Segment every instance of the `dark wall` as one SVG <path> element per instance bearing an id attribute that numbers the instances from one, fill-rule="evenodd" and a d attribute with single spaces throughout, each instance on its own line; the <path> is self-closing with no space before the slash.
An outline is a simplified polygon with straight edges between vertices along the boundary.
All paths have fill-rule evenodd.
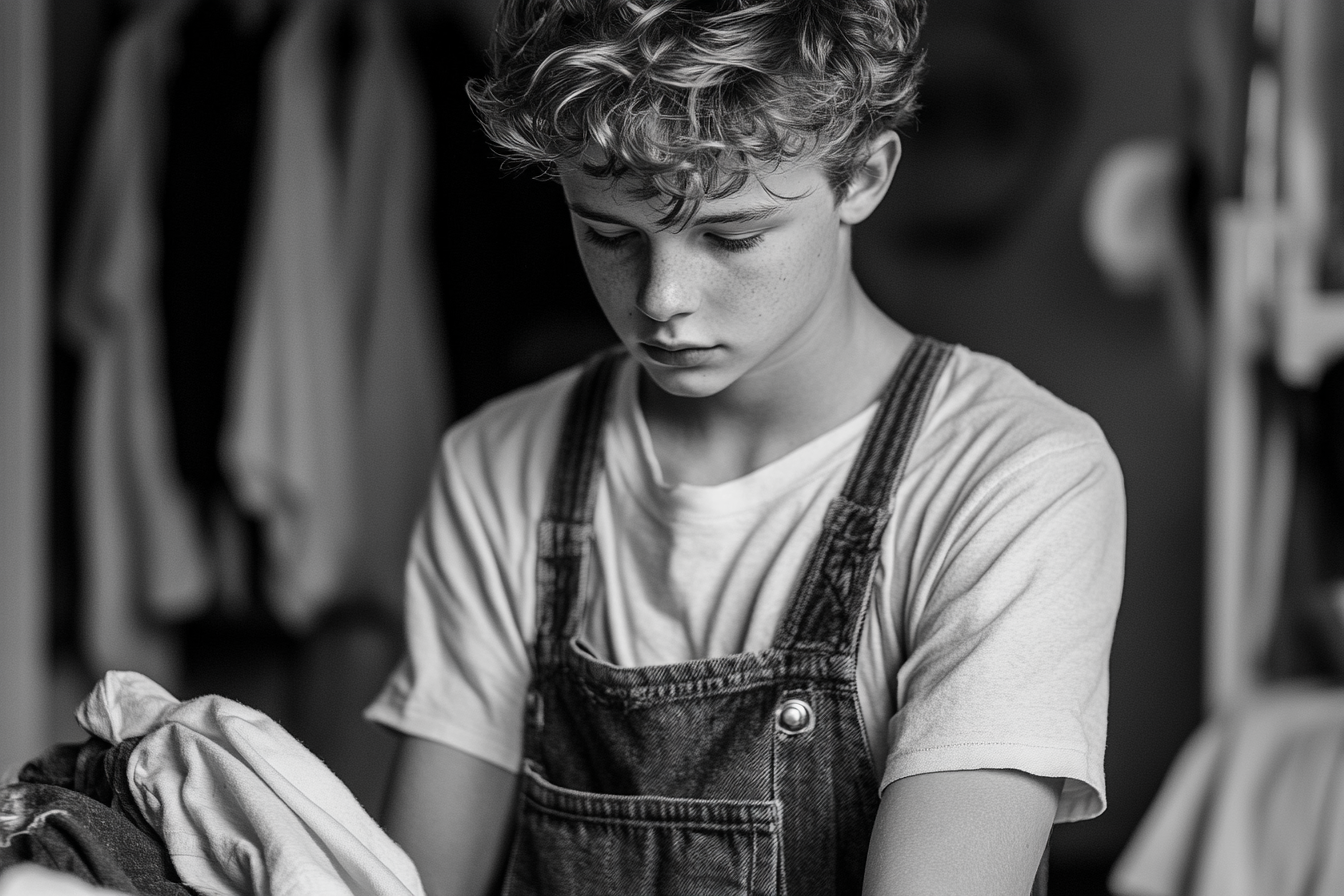
<path id="1" fill-rule="evenodd" d="M 1126 580 L 1112 660 L 1112 687 L 1107 769 L 1110 810 L 1099 819 L 1056 829 L 1055 860 L 1062 865 L 1109 866 L 1154 794 L 1173 755 L 1198 720 L 1202 584 L 1203 396 L 1181 382 L 1179 365 L 1168 344 L 1159 297 L 1125 298 L 1110 292 L 1084 251 L 1080 227 L 1082 198 L 1092 169 L 1110 146 L 1130 138 L 1180 135 L 1186 4 L 1163 0 L 1093 3 L 1047 0 L 1011 3 L 1011 23 L 995 38 L 979 30 L 1008 4 L 973 0 L 941 0 L 930 5 L 928 109 L 921 129 L 910 133 L 891 197 L 856 237 L 859 275 L 873 296 L 906 325 L 1003 357 L 1066 400 L 1093 415 L 1106 432 L 1125 473 L 1129 517 Z M 1004 61 L 988 70 L 959 49 L 939 53 L 960 43 Z M 1035 103 L 1018 95 L 1024 88 L 1039 88 Z M 1026 65 L 1018 50 L 1039 63 Z"/>

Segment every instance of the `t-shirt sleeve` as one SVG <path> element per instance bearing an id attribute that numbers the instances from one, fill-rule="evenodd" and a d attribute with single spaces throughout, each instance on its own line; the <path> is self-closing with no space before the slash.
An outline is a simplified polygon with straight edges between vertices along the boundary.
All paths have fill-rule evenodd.
<path id="1" fill-rule="evenodd" d="M 405 598 L 407 653 L 364 717 L 403 733 L 445 744 L 514 772 L 521 764 L 525 696 L 530 678 L 531 605 L 519 591 L 517 577 L 527 548 L 519 543 L 529 528 L 507 517 L 521 514 L 520 484 L 503 487 L 509 494 L 497 493 L 510 477 L 491 465 L 509 454 L 507 448 L 490 459 L 490 449 L 451 430 L 444 442 L 427 501 L 414 532 L 406 571 Z"/>
<path id="2" fill-rule="evenodd" d="M 1036 444 L 996 465 L 954 508 L 922 567 L 906 618 L 909 651 L 896 676 L 897 711 L 889 723 L 889 751 L 881 786 L 905 776 L 952 769 L 1007 768 L 1065 780 L 1056 821 L 1082 820 L 1102 813 L 1106 802 L 1103 765 L 1107 712 L 1109 655 L 1123 577 L 1125 515 L 1122 476 L 1114 455 L 1099 433 L 1095 437 Z"/>

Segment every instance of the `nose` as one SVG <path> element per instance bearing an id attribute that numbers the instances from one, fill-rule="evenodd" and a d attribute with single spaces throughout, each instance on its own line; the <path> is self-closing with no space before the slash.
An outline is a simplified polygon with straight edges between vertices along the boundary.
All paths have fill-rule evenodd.
<path id="1" fill-rule="evenodd" d="M 674 248 L 653 246 L 647 254 L 647 267 L 643 284 L 637 299 L 637 306 L 644 315 L 656 321 L 663 322 L 694 312 L 699 307 L 699 275 L 697 263 Z"/>

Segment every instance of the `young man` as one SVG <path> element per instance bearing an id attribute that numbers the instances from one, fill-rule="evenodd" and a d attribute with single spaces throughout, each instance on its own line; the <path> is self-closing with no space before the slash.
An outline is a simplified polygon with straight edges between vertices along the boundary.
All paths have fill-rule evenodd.
<path id="1" fill-rule="evenodd" d="M 591 286 L 622 348 L 494 402 L 451 428 L 408 564 L 408 656 L 368 715 L 404 734 L 384 814 L 390 832 L 414 857 L 431 893 L 573 893 L 1020 894 L 1032 890 L 1052 822 L 1088 818 L 1102 811 L 1108 653 L 1122 577 L 1124 524 L 1121 473 L 1098 427 L 999 360 L 911 335 L 874 305 L 850 270 L 851 230 L 884 199 L 902 151 L 897 131 L 913 109 L 922 0 L 506 0 L 497 24 L 493 77 L 470 88 L 489 136 L 515 155 L 544 165 L 561 180 Z"/>

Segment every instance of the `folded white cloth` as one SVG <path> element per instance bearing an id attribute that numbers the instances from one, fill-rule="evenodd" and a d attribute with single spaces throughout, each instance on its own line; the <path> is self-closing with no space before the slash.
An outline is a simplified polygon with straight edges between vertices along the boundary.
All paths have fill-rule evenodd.
<path id="1" fill-rule="evenodd" d="M 1344 891 L 1344 690 L 1292 686 L 1269 690 L 1235 712 L 1210 719 L 1189 740 L 1173 764 L 1154 803 L 1114 867 L 1108 885 L 1117 896 L 1263 896 L 1268 893 L 1301 896 L 1337 896 Z"/>
<path id="2" fill-rule="evenodd" d="M 141 736 L 162 724 L 165 716 L 181 703 L 170 692 L 145 675 L 132 672 L 114 671 L 105 674 L 89 695 L 82 701 L 76 712 L 76 719 L 84 730 L 109 742 L 115 744 L 131 737 Z"/>
<path id="3" fill-rule="evenodd" d="M 268 896 L 423 896 L 423 887 L 412 861 L 370 817 L 343 783 L 314 755 L 267 715 L 217 695 L 181 702 L 138 672 L 109 672 L 80 706 L 77 718 L 89 733 L 114 743 L 136 735 L 142 738 L 130 757 L 128 773 L 139 808 L 164 839 L 174 867 L 184 883 L 202 893 Z"/>
<path id="4" fill-rule="evenodd" d="M 33 863 L 22 863 L 11 867 L 0 873 L 0 896 L 126 896 L 121 892 L 94 886 L 73 875 L 49 869 Z"/>

